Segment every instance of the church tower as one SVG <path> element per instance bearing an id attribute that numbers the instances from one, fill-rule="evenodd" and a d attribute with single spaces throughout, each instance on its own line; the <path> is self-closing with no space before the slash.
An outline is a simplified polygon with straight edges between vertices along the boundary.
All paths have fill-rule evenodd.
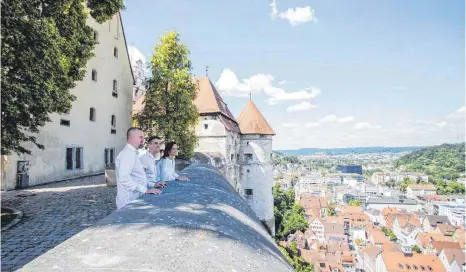
<path id="1" fill-rule="evenodd" d="M 240 174 L 239 193 L 247 202 L 262 222 L 268 226 L 273 235 L 275 235 L 275 224 L 273 200 L 273 175 L 272 152 L 272 137 L 276 134 L 270 126 L 251 99 L 250 99 L 242 111 L 238 119 L 241 132 L 240 151 Z"/>

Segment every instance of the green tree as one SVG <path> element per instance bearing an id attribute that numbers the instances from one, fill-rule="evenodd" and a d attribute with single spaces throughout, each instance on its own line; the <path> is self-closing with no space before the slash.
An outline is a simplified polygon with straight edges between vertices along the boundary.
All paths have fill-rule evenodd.
<path id="1" fill-rule="evenodd" d="M 179 157 L 187 159 L 191 158 L 194 154 L 194 150 L 197 139 L 195 132 L 195 126 L 198 121 L 198 114 L 197 109 L 193 102 L 197 95 L 197 91 L 198 87 L 191 73 L 192 69 L 192 65 L 189 59 L 189 51 L 186 45 L 180 41 L 180 36 L 177 32 L 169 31 L 162 36 L 154 48 L 154 53 L 150 65 L 152 76 L 146 81 L 146 92 L 144 109 L 136 117 L 139 124 L 156 132 L 164 137 L 166 141 L 177 141 L 180 151 Z"/>
<path id="2" fill-rule="evenodd" d="M 123 0 L 80 0 L 68 1 L 46 0 L 39 1 L 31 0 L 3 0 L 1 4 L 1 66 L 1 115 L 1 155 L 8 155 L 13 153 L 24 154 L 32 154 L 28 146 L 32 144 L 43 150 L 45 146 L 39 142 L 35 136 L 46 123 L 51 121 L 50 117 L 51 113 L 64 113 L 71 109 L 72 102 L 77 98 L 69 92 L 86 75 L 86 63 L 93 55 L 93 50 L 97 42 L 94 38 L 94 30 L 85 23 L 89 13 L 99 23 L 103 23 L 124 7 Z"/>
<path id="3" fill-rule="evenodd" d="M 421 253 L 422 252 L 419 246 L 417 245 L 413 245 L 412 247 L 412 251 L 417 253 Z"/>
<path id="4" fill-rule="evenodd" d="M 309 226 L 309 225 L 304 216 L 304 209 L 298 204 L 294 204 L 292 208 L 292 209 L 286 211 L 283 217 L 283 228 L 280 234 L 281 237 L 285 237 L 299 230 L 300 231 L 305 231 Z"/>
<path id="5" fill-rule="evenodd" d="M 305 261 L 302 257 L 298 257 L 297 254 L 297 248 L 293 249 L 293 245 L 292 243 L 292 248 L 284 248 L 280 246 L 280 250 L 283 254 L 287 260 L 293 267 L 295 272 L 314 272 L 314 266 Z"/>
<path id="6" fill-rule="evenodd" d="M 359 246 L 360 244 L 361 246 L 362 240 L 360 238 L 356 238 L 355 240 L 355 244 Z"/>
<path id="7" fill-rule="evenodd" d="M 328 207 L 326 212 L 328 216 L 335 216 L 337 214 L 336 211 L 335 207 L 334 206 L 330 206 Z"/>
<path id="8" fill-rule="evenodd" d="M 355 206 L 359 207 L 360 205 L 360 201 L 356 200 L 352 200 L 348 202 L 348 205 L 351 206 Z"/>

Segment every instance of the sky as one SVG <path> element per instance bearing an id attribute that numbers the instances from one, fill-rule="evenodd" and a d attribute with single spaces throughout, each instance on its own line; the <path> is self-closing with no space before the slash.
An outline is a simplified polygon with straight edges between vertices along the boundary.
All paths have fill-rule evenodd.
<path id="1" fill-rule="evenodd" d="M 127 44 L 137 48 L 150 60 L 154 44 L 167 30 L 179 31 L 182 40 L 190 50 L 194 76 L 205 76 L 208 65 L 208 75 L 236 118 L 249 99 L 249 94 L 276 133 L 273 144 L 275 149 L 360 147 L 375 146 L 424 146 L 465 141 L 465 34 L 464 1 L 412 0 L 345 1 L 327 0 L 238 0 L 234 1 L 202 0 L 195 1 L 181 0 L 127 0 L 122 15 Z"/>

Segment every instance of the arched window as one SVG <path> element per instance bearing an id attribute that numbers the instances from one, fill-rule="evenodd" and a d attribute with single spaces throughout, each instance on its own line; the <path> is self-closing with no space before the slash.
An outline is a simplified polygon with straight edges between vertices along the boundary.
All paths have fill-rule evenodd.
<path id="1" fill-rule="evenodd" d="M 91 121 L 95 121 L 95 108 L 91 107 L 90 109 L 89 116 L 89 120 Z"/>
<path id="2" fill-rule="evenodd" d="M 94 68 L 92 71 L 92 79 L 93 81 L 97 81 L 97 72 Z"/>
<path id="3" fill-rule="evenodd" d="M 117 116 L 113 115 L 111 117 L 111 123 L 112 127 L 116 127 L 116 117 Z"/>

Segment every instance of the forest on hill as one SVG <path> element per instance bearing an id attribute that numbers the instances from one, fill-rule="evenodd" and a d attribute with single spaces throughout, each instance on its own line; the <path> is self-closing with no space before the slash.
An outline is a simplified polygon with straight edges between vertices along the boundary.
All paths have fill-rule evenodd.
<path id="1" fill-rule="evenodd" d="M 394 162 L 394 166 L 400 170 L 422 172 L 428 175 L 431 182 L 437 186 L 438 194 L 460 193 L 464 193 L 464 186 L 455 182 L 459 177 L 464 177 L 465 171 L 465 143 L 459 143 L 457 144 L 444 144 L 437 146 L 426 147 L 426 148 L 412 152 L 398 159 Z"/>

